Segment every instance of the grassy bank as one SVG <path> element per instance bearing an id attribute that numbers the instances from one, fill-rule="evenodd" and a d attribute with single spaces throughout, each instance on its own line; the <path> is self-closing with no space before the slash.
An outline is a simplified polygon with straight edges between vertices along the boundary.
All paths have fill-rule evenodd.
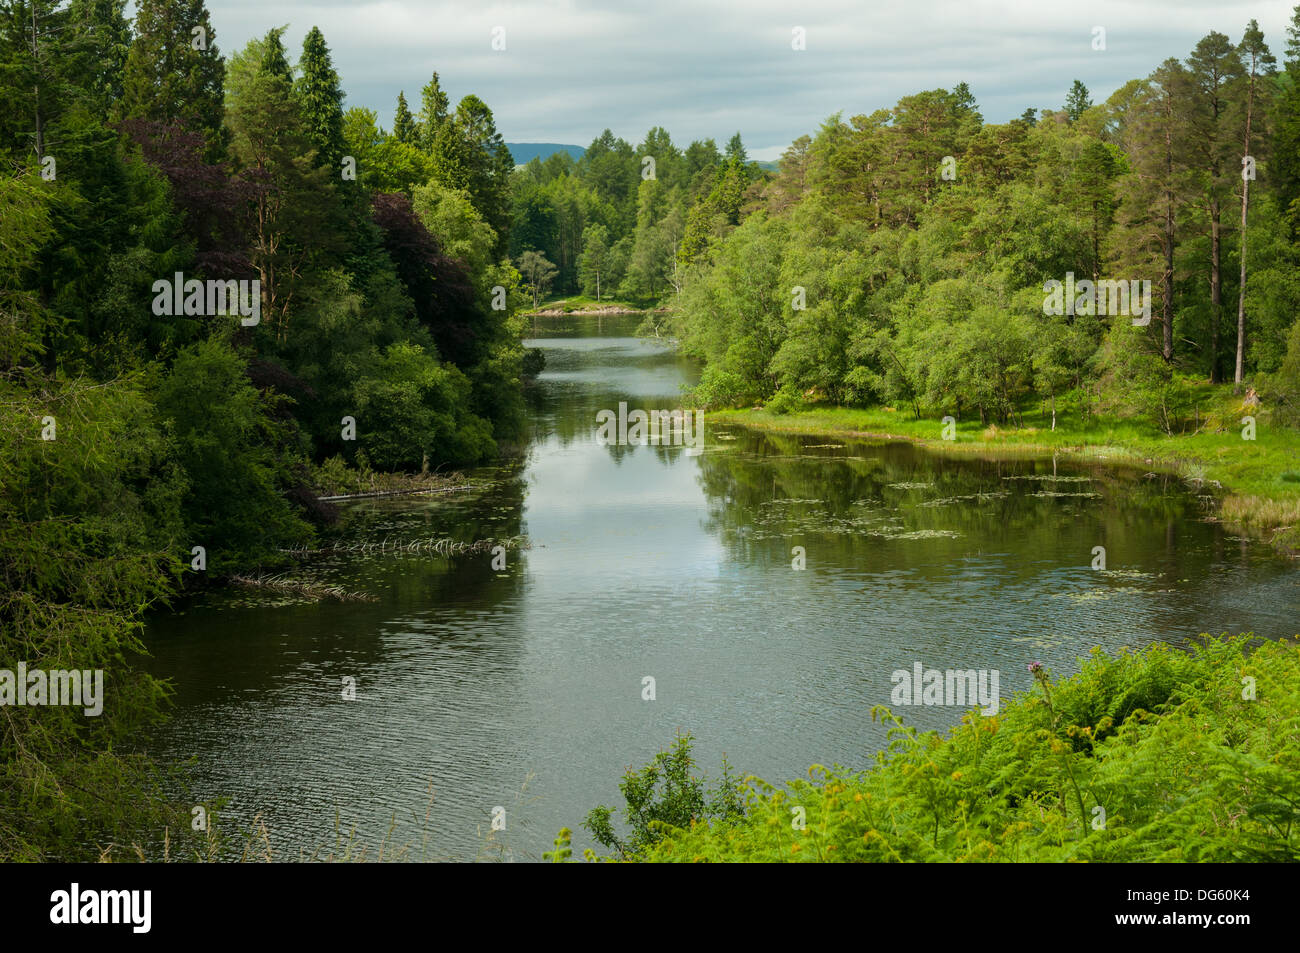
<path id="1" fill-rule="evenodd" d="M 682 798 L 682 786 L 656 784 L 672 775 L 663 771 L 646 786 L 644 772 L 623 783 L 629 826 L 644 833 L 636 849 L 614 858 L 651 862 L 1164 861 L 1235 862 L 1300 860 L 1300 648 L 1292 642 L 1265 643 L 1251 651 L 1248 637 L 1221 637 L 1187 653 L 1162 644 L 1111 658 L 1095 650 L 1077 675 L 1055 682 L 1041 666 L 1035 672 L 1035 686 L 987 718 L 974 709 L 945 737 L 908 726 L 882 706 L 872 713 L 891 726 L 891 743 L 869 770 L 858 772 L 813 765 L 808 780 L 792 781 L 780 789 L 750 777 L 740 786 L 740 809 L 734 799 Z M 564 831 L 551 858 L 568 858 L 569 831 Z M 661 756 L 659 764 L 671 768 L 678 762 Z"/>
<path id="2" fill-rule="evenodd" d="M 744 409 L 709 412 L 710 420 L 763 430 L 847 437 L 910 440 L 940 452 L 990 454 L 1068 454 L 1085 461 L 1129 464 L 1176 473 L 1195 487 L 1208 487 L 1220 501 L 1220 517 L 1237 528 L 1289 551 L 1300 550 L 1300 431 L 1271 425 L 1266 416 L 1256 416 L 1255 440 L 1244 439 L 1241 419 L 1253 411 L 1224 396 L 1194 432 L 1169 436 L 1138 420 L 1091 416 L 1087 423 L 1058 415 L 1054 431 L 1048 416 L 1024 414 L 1022 427 L 985 426 L 970 419 L 956 424 L 952 440 L 943 440 L 943 424 L 939 419 L 914 416 L 913 412 L 886 408 L 850 408 L 818 406 L 783 414 L 764 409 Z"/>
<path id="3" fill-rule="evenodd" d="M 593 297 L 582 295 L 566 296 L 548 298 L 540 303 L 537 308 L 527 312 L 528 316 L 539 315 L 546 316 L 576 314 L 623 314 L 640 313 L 655 306 L 651 304 L 616 299 L 606 296 L 599 301 Z"/>

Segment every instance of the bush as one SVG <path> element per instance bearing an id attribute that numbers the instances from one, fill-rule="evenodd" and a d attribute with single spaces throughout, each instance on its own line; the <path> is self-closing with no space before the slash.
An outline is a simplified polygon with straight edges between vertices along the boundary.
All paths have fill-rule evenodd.
<path id="1" fill-rule="evenodd" d="M 759 396 L 754 386 L 746 381 L 740 374 L 725 370 L 719 365 L 709 365 L 704 371 L 695 392 L 695 401 L 705 409 L 740 406 L 749 403 Z"/>
<path id="2" fill-rule="evenodd" d="M 788 384 L 782 386 L 766 403 L 765 408 L 775 414 L 782 415 L 800 411 L 807 405 L 796 388 Z"/>

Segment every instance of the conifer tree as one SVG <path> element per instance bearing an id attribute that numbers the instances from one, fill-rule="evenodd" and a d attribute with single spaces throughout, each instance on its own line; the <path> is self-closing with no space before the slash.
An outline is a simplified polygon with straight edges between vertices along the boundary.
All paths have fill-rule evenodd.
<path id="1" fill-rule="evenodd" d="M 345 150 L 343 135 L 343 93 L 323 35 L 314 25 L 304 39 L 302 58 L 299 63 L 300 75 L 295 86 L 295 92 L 306 133 L 316 147 L 318 164 L 336 166 Z"/>
<path id="2" fill-rule="evenodd" d="M 224 65 L 215 41 L 216 36 L 204 0 L 140 0 L 135 21 L 135 36 L 128 54 L 123 85 L 123 105 L 125 117 L 164 122 L 179 120 L 204 135 L 210 145 L 218 144 L 222 125 Z"/>

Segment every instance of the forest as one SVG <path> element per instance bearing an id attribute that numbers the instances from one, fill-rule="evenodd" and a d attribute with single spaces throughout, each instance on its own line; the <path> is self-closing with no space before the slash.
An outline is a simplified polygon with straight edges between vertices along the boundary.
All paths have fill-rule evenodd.
<path id="1" fill-rule="evenodd" d="M 554 291 L 661 305 L 644 330 L 678 338 L 684 351 L 708 363 L 695 399 L 706 408 L 763 405 L 779 413 L 814 404 L 892 407 L 1006 426 L 1029 405 L 1081 420 L 1102 413 L 1141 418 L 1168 435 L 1192 428 L 1198 419 L 1198 381 L 1252 389 L 1278 422 L 1300 422 L 1300 15 L 1296 12 L 1280 63 L 1254 20 L 1238 36 L 1210 32 L 1181 61 L 1173 57 L 1098 103 L 1077 79 L 1058 108 L 1030 108 L 1009 123 L 986 123 L 967 84 L 915 93 L 869 114 L 835 115 L 787 148 L 774 175 L 749 162 L 738 134 L 720 155 L 711 139 L 680 149 L 657 127 L 635 147 L 605 131 L 577 163 L 564 153 L 529 162 L 514 178 L 511 254 L 544 256 Z M 1116 320 L 1100 302 L 1049 308 L 1049 287 L 1074 281 L 1145 283 L 1151 288 L 1149 321 Z"/>
<path id="2" fill-rule="evenodd" d="M 452 107 L 433 75 L 418 119 L 406 114 L 390 136 L 367 110 L 349 109 L 324 35 L 312 28 L 296 56 L 284 48 L 281 26 L 225 57 L 203 0 L 141 0 L 129 24 L 123 0 L 22 0 L 0 4 L 0 329 L 0 657 L 47 669 L 105 670 L 109 702 L 100 718 L 84 718 L 63 708 L 5 707 L 0 736 L 0 859 L 94 859 L 91 845 L 126 841 L 141 828 L 187 830 L 162 795 L 160 770 L 138 752 L 142 728 L 160 718 L 168 691 L 132 665 L 143 615 L 189 585 L 284 560 L 282 549 L 307 544 L 338 515 L 319 495 L 322 471 L 424 471 L 496 458 L 520 440 L 523 421 L 520 277 L 507 259 L 511 162 L 488 106 L 471 94 Z M 236 308 L 191 290 L 241 282 L 258 297 Z"/>

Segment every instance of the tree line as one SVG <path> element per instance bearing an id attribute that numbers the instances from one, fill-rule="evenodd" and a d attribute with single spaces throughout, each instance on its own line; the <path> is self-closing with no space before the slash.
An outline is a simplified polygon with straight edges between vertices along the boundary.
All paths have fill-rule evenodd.
<path id="1" fill-rule="evenodd" d="M 559 153 L 514 174 L 512 255 L 541 255 L 555 267 L 555 290 L 615 295 L 669 306 L 671 318 L 653 317 L 646 328 L 679 336 L 684 350 L 708 362 L 696 398 L 707 407 L 763 403 L 781 412 L 815 401 L 851 405 L 884 404 L 1005 424 L 1035 401 L 1083 419 L 1102 412 L 1141 416 L 1170 434 L 1199 421 L 1198 384 L 1232 381 L 1239 392 L 1252 387 L 1278 419 L 1300 421 L 1300 27 L 1298 7 L 1280 65 L 1253 19 L 1237 39 L 1212 31 L 1182 60 L 1171 58 L 1098 104 L 1076 79 L 1061 109 L 1030 109 L 1008 123 L 986 123 L 967 84 L 916 93 L 868 114 L 834 116 L 787 148 L 774 174 L 747 163 L 737 136 L 722 157 L 706 141 L 680 151 L 658 127 L 635 148 L 605 132 L 577 163 Z M 1115 315 L 1097 294 L 1054 313 L 1044 305 L 1050 281 L 1074 288 L 1076 279 L 1097 289 L 1150 282 L 1149 316 Z M 638 174 L 647 157 L 655 159 L 655 177 Z"/>
<path id="2" fill-rule="evenodd" d="M 282 549 L 306 545 L 335 515 L 313 492 L 316 467 L 344 462 L 386 470 L 421 470 L 488 459 L 523 433 L 521 279 L 508 261 L 510 161 L 488 106 L 471 94 L 452 109 L 433 75 L 420 118 L 388 135 L 365 109 L 349 109 L 324 36 L 313 27 L 294 58 L 277 27 L 226 57 L 202 0 L 139 0 L 128 22 L 124 0 L 5 0 L 0 3 L 0 388 L 0 668 L 104 670 L 107 696 L 102 717 L 54 706 L 0 708 L 0 859 L 94 859 L 105 846 L 164 836 L 178 849 L 190 823 L 164 795 L 163 777 L 141 751 L 142 729 L 161 716 L 167 689 L 134 667 L 143 612 L 170 599 L 185 582 L 283 561 Z M 237 313 L 204 297 L 214 287 L 257 288 Z"/>

